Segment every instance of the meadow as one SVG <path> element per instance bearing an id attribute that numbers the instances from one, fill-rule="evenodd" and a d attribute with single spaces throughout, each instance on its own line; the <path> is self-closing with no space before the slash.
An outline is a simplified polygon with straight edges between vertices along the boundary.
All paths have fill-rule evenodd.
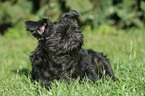
<path id="1" fill-rule="evenodd" d="M 91 83 L 86 80 L 81 83 L 77 80 L 69 84 L 65 83 L 61 83 L 58 81 L 53 82 L 50 89 L 46 90 L 45 88 L 41 86 L 37 83 L 33 84 L 31 80 L 31 64 L 29 60 L 29 57 L 32 51 L 36 48 L 37 44 L 37 40 L 30 35 L 26 33 L 21 36 L 16 38 L 15 36 L 10 37 L 9 35 L 4 36 L 0 36 L 0 96 L 108 96 L 145 96 L 145 28 L 139 29 L 135 28 L 137 29 L 121 30 L 114 34 L 101 34 L 94 32 L 83 31 L 84 37 L 84 48 L 88 49 L 90 48 L 94 50 L 99 52 L 103 52 L 108 55 L 108 59 L 109 58 L 116 77 L 117 77 L 121 80 L 115 81 L 104 78 L 104 80 L 100 80 L 96 81 L 96 85 Z M 6 34 L 12 34 L 11 32 Z"/>

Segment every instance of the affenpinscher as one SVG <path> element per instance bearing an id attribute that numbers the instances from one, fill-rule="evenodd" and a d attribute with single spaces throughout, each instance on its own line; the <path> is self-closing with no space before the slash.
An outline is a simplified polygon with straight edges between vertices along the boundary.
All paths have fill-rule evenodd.
<path id="1" fill-rule="evenodd" d="M 101 53 L 96 52 L 92 50 L 87 50 L 82 48 L 83 42 L 83 35 L 82 35 L 78 25 L 77 18 L 79 17 L 79 13 L 74 10 L 67 13 L 65 13 L 61 16 L 59 21 L 53 23 L 48 19 L 44 19 L 34 22 L 36 21 L 27 21 L 25 22 L 26 26 L 26 29 L 31 32 L 34 37 L 37 38 L 38 42 L 38 46 L 30 57 L 30 59 L 32 63 L 32 79 L 36 80 L 37 81 L 46 86 L 50 84 L 53 80 L 68 81 L 76 79 L 79 77 L 81 81 L 84 77 L 86 77 L 93 82 L 105 75 L 107 75 L 113 79 L 117 78 L 114 75 L 113 71 L 109 62 L 107 58 Z"/>

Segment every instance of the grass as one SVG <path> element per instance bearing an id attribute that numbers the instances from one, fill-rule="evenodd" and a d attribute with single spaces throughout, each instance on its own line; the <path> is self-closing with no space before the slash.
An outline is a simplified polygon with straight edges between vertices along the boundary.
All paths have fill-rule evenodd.
<path id="1" fill-rule="evenodd" d="M 43 87 L 41 87 L 38 83 L 34 84 L 31 81 L 31 75 L 30 73 L 31 69 L 31 65 L 29 60 L 29 56 L 32 51 L 34 50 L 37 45 L 36 39 L 35 39 L 31 36 L 27 34 L 26 34 L 20 38 L 9 37 L 5 36 L 0 36 L 0 96 L 24 96 L 22 95 L 31 96 L 46 96 L 44 95 L 51 96 L 107 96 L 107 95 L 111 96 L 115 95 L 116 96 L 120 95 L 123 96 L 145 96 L 145 29 L 130 29 L 132 30 L 121 31 L 114 35 L 104 35 L 98 34 L 95 32 L 86 32 L 84 31 L 83 33 L 85 37 L 85 43 L 83 47 L 89 49 L 87 48 L 91 48 L 96 51 L 103 52 L 108 55 L 108 59 L 109 58 L 113 69 L 116 76 L 125 81 L 118 81 L 114 82 L 110 80 L 105 79 L 104 81 L 100 80 L 97 81 L 96 84 L 92 84 L 87 81 L 81 82 L 83 83 L 79 84 L 77 79 L 76 81 L 69 84 L 64 83 L 54 82 L 49 90 L 47 90 Z"/>

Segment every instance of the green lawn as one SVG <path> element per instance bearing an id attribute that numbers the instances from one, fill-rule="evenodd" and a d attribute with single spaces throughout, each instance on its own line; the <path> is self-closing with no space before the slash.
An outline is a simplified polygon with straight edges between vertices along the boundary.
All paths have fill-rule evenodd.
<path id="1" fill-rule="evenodd" d="M 116 77 L 125 81 L 117 81 L 115 82 L 111 80 L 104 80 L 103 82 L 100 80 L 97 81 L 96 84 L 92 84 L 86 81 L 85 81 L 80 84 L 77 79 L 76 81 L 71 83 L 72 84 L 60 83 L 58 82 L 52 83 L 51 89 L 47 90 L 39 85 L 40 84 L 36 84 L 34 85 L 31 81 L 31 75 L 30 73 L 31 69 L 31 65 L 29 60 L 29 56 L 32 51 L 34 50 L 37 45 L 37 41 L 30 35 L 26 34 L 20 38 L 21 37 L 17 38 L 12 37 L 12 38 L 5 36 L 0 36 L 0 96 L 19 96 L 23 95 L 30 96 L 36 96 L 40 95 L 43 96 L 45 95 L 50 96 L 48 95 L 57 96 L 108 96 L 106 95 L 113 96 L 119 96 L 117 95 L 126 96 L 145 96 L 145 29 L 133 29 L 125 31 L 121 31 L 116 34 L 112 35 L 111 34 L 105 35 L 98 34 L 95 32 L 83 32 L 85 39 L 84 48 L 91 48 L 95 50 L 96 51 L 103 52 L 108 55 L 108 59 L 109 58 Z"/>

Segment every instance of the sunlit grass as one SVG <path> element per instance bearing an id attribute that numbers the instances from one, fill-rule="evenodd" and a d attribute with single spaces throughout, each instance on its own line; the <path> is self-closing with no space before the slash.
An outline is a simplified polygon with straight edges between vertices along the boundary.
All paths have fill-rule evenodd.
<path id="1" fill-rule="evenodd" d="M 38 84 L 33 84 L 31 81 L 31 75 L 30 73 L 31 69 L 31 65 L 29 60 L 29 56 L 32 51 L 34 50 L 37 45 L 37 41 L 29 35 L 23 36 L 20 38 L 16 38 L 18 39 L 2 36 L 0 36 L 0 95 L 7 96 L 19 96 L 24 95 L 29 96 L 27 95 L 36 96 L 40 95 L 42 96 L 47 95 L 47 96 L 51 95 L 56 96 L 95 96 L 101 95 L 105 96 L 107 95 L 111 96 L 116 95 L 129 95 L 140 96 L 140 95 L 144 96 L 145 94 L 145 29 L 137 29 L 133 30 L 134 29 L 130 30 L 117 32 L 119 33 L 114 35 L 110 34 L 106 35 L 98 34 L 94 32 L 88 32 L 84 31 L 83 33 L 85 37 L 85 42 L 83 47 L 88 49 L 90 48 L 96 50 L 94 51 L 104 52 L 104 54 L 108 54 L 108 58 L 109 58 L 113 69 L 116 76 L 117 77 L 124 81 L 117 81 L 115 82 L 111 80 L 107 80 L 107 79 L 102 82 L 102 80 L 97 80 L 96 84 L 92 84 L 86 81 L 79 83 L 78 80 L 69 84 L 56 82 L 52 84 L 51 88 L 47 90 L 43 87 Z"/>

